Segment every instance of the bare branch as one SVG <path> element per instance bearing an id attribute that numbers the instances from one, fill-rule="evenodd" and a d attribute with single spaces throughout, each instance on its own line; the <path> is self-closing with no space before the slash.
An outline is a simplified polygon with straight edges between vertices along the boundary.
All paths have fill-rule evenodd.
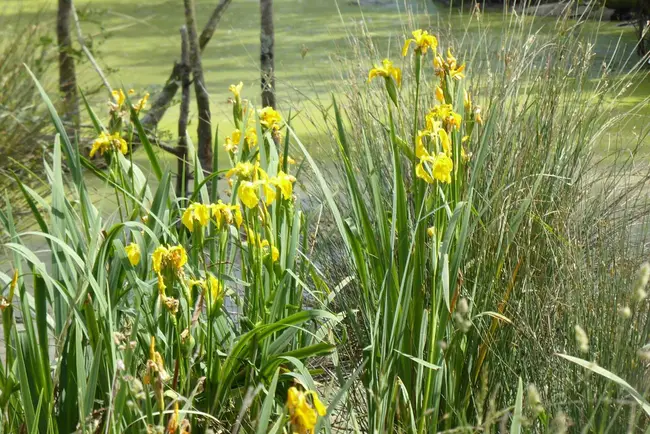
<path id="1" fill-rule="evenodd" d="M 180 28 L 181 38 L 181 72 L 182 94 L 179 120 L 178 123 L 178 144 L 177 148 L 178 162 L 176 190 L 177 197 L 181 197 L 187 194 L 187 181 L 189 173 L 189 166 L 187 162 L 187 126 L 189 114 L 190 96 L 190 59 L 189 44 L 187 28 L 184 26 Z"/>
<path id="2" fill-rule="evenodd" d="M 110 84 L 89 49 L 86 47 L 75 6 L 72 0 L 70 0 L 71 11 L 74 18 L 75 25 L 77 33 L 77 38 L 80 45 L 83 51 L 93 67 L 101 79 L 109 94 L 112 92 L 112 88 Z"/>
<path id="3" fill-rule="evenodd" d="M 212 172 L 212 143 L 211 116 L 209 96 L 205 85 L 200 53 L 196 23 L 194 4 L 194 0 L 184 0 L 186 23 L 188 32 L 192 73 L 198 112 L 198 125 L 197 129 L 198 141 L 198 158 L 203 170 L 207 172 Z"/>
<path id="4" fill-rule="evenodd" d="M 178 62 L 175 62 L 173 69 L 162 91 L 158 94 L 153 102 L 150 111 L 142 118 L 142 125 L 148 129 L 152 129 L 156 127 L 160 121 L 174 97 L 180 85 L 181 75 L 180 77 L 181 70 Z M 200 37 L 199 42 L 200 51 L 203 51 L 212 37 L 224 13 L 233 0 L 221 0 L 213 12 L 203 30 Z"/>
<path id="5" fill-rule="evenodd" d="M 261 83 L 262 105 L 275 108 L 276 104 L 275 95 L 274 56 L 274 36 L 273 13 L 273 0 L 260 0 L 261 24 L 260 38 L 261 46 L 260 58 L 261 64 Z"/>

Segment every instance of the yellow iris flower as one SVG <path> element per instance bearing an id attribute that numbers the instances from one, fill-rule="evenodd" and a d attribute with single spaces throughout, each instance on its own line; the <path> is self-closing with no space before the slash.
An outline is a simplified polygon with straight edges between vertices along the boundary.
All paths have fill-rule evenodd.
<path id="1" fill-rule="evenodd" d="M 393 66 L 393 62 L 388 59 L 384 59 L 382 62 L 383 67 L 375 67 L 369 71 L 368 82 L 372 81 L 375 77 L 394 78 L 398 86 L 401 86 L 401 80 L 402 74 L 401 69 Z"/>
<path id="2" fill-rule="evenodd" d="M 258 139 L 257 134 L 255 127 L 249 127 L 246 131 L 246 133 L 245 138 L 250 148 L 251 148 L 255 147 L 258 143 Z"/>
<path id="3" fill-rule="evenodd" d="M 243 217 L 240 205 L 231 205 L 225 204 L 220 200 L 215 204 L 211 204 L 210 207 L 212 215 L 215 219 L 218 230 L 224 225 L 230 224 L 234 221 L 237 227 L 240 227 L 243 221 Z"/>
<path id="4" fill-rule="evenodd" d="M 270 130 L 276 130 L 280 128 L 280 124 L 282 121 L 281 115 L 275 110 L 272 107 L 268 106 L 258 111 L 258 117 L 259 115 L 261 125 L 265 127 Z"/>
<path id="5" fill-rule="evenodd" d="M 235 85 L 233 84 L 229 86 L 228 90 L 233 93 L 234 96 L 236 100 L 240 100 L 241 96 L 241 91 L 243 87 L 243 82 L 238 83 L 240 84 Z"/>
<path id="6" fill-rule="evenodd" d="M 136 112 L 138 112 L 142 110 L 146 107 L 147 102 L 150 95 L 147 91 L 143 96 L 133 107 Z"/>
<path id="7" fill-rule="evenodd" d="M 230 136 L 226 136 L 225 141 L 223 145 L 225 151 L 229 153 L 236 153 L 238 150 L 238 142 L 234 142 L 232 138 Z"/>
<path id="8" fill-rule="evenodd" d="M 420 159 L 428 157 L 429 154 L 424 145 L 423 138 L 428 137 L 435 141 L 435 142 L 444 153 L 450 156 L 452 152 L 451 145 L 451 141 L 446 131 L 440 127 L 440 122 L 432 122 L 432 126 L 431 130 L 427 129 L 428 130 L 419 131 L 416 141 L 416 157 Z"/>
<path id="9" fill-rule="evenodd" d="M 214 276 L 211 273 L 208 277 L 207 286 L 210 293 L 210 299 L 211 303 L 210 308 L 213 309 L 220 305 L 223 299 L 225 293 L 222 282 L 220 281 Z"/>
<path id="10" fill-rule="evenodd" d="M 257 173 L 258 167 L 252 163 L 248 162 L 238 162 L 235 167 L 231 168 L 225 175 L 228 179 L 235 175 L 242 179 L 252 179 Z"/>
<path id="11" fill-rule="evenodd" d="M 128 147 L 126 142 L 121 136 L 119 132 L 110 135 L 104 132 L 101 132 L 100 135 L 93 143 L 91 150 L 89 154 L 90 158 L 93 158 L 95 154 L 99 152 L 100 156 L 109 151 L 115 150 L 125 154 L 128 152 Z"/>
<path id="12" fill-rule="evenodd" d="M 188 206 L 184 212 L 181 220 L 183 224 L 188 230 L 193 231 L 195 227 L 195 223 L 199 223 L 200 227 L 204 227 L 208 225 L 210 217 L 210 210 L 208 206 L 200 203 L 193 203 Z"/>
<path id="13" fill-rule="evenodd" d="M 276 176 L 270 179 L 270 184 L 274 185 L 280 188 L 282 196 L 285 200 L 291 198 L 292 196 L 293 183 L 297 180 L 295 177 L 287 174 L 281 171 Z"/>
<path id="14" fill-rule="evenodd" d="M 287 404 L 290 416 L 290 421 L 295 431 L 299 434 L 313 434 L 318 416 L 325 416 L 327 413 L 327 409 L 319 399 L 317 394 L 313 391 L 302 392 L 295 387 L 290 387 L 288 391 Z M 313 403 L 313 407 L 309 403 L 307 398 L 311 396 Z"/>
<path id="15" fill-rule="evenodd" d="M 265 255 L 268 254 L 269 246 L 270 248 L 270 253 L 272 261 L 272 262 L 276 262 L 279 258 L 280 254 L 279 249 L 275 246 L 271 246 L 268 240 L 263 240 L 261 244 L 261 248 L 265 251 Z"/>
<path id="16" fill-rule="evenodd" d="M 187 255 L 183 246 L 178 245 L 176 246 L 160 246 L 155 249 L 152 255 L 152 264 L 154 272 L 160 274 L 162 270 L 168 268 L 178 273 L 182 271 L 182 267 L 187 263 Z"/>
<path id="17" fill-rule="evenodd" d="M 131 243 L 125 247 L 128 259 L 132 266 L 136 266 L 140 261 L 141 257 L 141 252 L 138 244 L 136 243 Z"/>
<path id="18" fill-rule="evenodd" d="M 419 29 L 412 32 L 413 38 L 406 40 L 403 48 L 402 55 L 405 56 L 408 54 L 408 49 L 413 42 L 416 46 L 416 53 L 421 55 L 425 55 L 430 47 L 435 54 L 438 43 L 436 37 L 431 35 L 426 31 Z"/>
<path id="19" fill-rule="evenodd" d="M 446 183 L 451 183 L 451 173 L 453 169 L 453 162 L 449 156 L 444 153 L 439 153 L 435 158 L 433 162 L 432 173 L 434 178 L 441 182 Z"/>
<path id="20" fill-rule="evenodd" d="M 441 104 L 434 107 L 425 117 L 428 129 L 432 131 L 435 130 L 435 123 L 438 121 L 442 122 L 445 127 L 458 129 L 462 121 L 462 116 L 454 111 L 452 104 Z"/>
<path id="21" fill-rule="evenodd" d="M 453 161 L 448 154 L 444 152 L 440 152 L 436 155 L 430 155 L 422 145 L 422 148 L 416 151 L 420 160 L 416 167 L 416 176 L 421 179 L 430 184 L 434 184 L 434 180 L 445 183 L 451 183 L 451 173 L 453 170 Z M 427 165 L 431 164 L 431 173 L 428 172 Z"/>
<path id="22" fill-rule="evenodd" d="M 444 104 L 445 101 L 443 89 L 439 86 L 436 86 L 435 92 L 435 96 L 437 101 L 442 104 Z"/>
<path id="23" fill-rule="evenodd" d="M 447 57 L 445 61 L 442 56 L 438 55 L 434 57 L 433 63 L 435 72 L 439 77 L 444 78 L 448 74 L 452 79 L 459 80 L 465 78 L 464 70 L 465 68 L 465 63 L 459 66 L 456 58 L 452 55 L 450 47 L 447 52 Z"/>
<path id="24" fill-rule="evenodd" d="M 244 205 L 250 209 L 254 208 L 258 205 L 259 201 L 258 190 L 259 192 L 259 184 L 256 182 L 246 181 L 242 181 L 239 186 L 237 194 L 240 199 L 244 204 Z"/>
<path id="25" fill-rule="evenodd" d="M 122 89 L 117 89 L 119 90 L 113 90 L 112 92 L 112 96 L 114 101 L 118 108 L 121 107 L 125 100 L 125 95 Z"/>

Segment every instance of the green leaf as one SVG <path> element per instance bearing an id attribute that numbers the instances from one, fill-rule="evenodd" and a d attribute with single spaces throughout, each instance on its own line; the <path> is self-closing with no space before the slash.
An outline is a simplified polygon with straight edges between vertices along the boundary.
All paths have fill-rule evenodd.
<path id="1" fill-rule="evenodd" d="M 266 434 L 267 432 L 269 422 L 274 403 L 275 403 L 275 393 L 280 371 L 278 368 L 275 373 L 270 386 L 268 390 L 267 395 L 263 403 L 262 408 L 260 415 L 258 419 L 259 423 L 256 432 L 258 434 Z"/>
<path id="2" fill-rule="evenodd" d="M 556 354 L 556 355 L 585 368 L 613 382 L 631 394 L 647 415 L 650 416 L 650 405 L 640 393 L 624 380 L 615 374 L 599 366 L 593 362 L 591 362 L 575 357 L 564 354 Z"/>
<path id="3" fill-rule="evenodd" d="M 159 182 L 163 176 L 163 171 L 157 156 L 151 144 L 144 128 L 139 120 L 137 112 L 132 106 L 130 110 L 131 114 L 131 121 L 135 126 L 140 140 L 144 148 L 147 155 L 153 171 Z"/>
<path id="4" fill-rule="evenodd" d="M 517 396 L 516 396 L 514 412 L 512 423 L 510 431 L 510 434 L 520 434 L 523 420 L 523 385 L 521 377 L 518 380 Z"/>
<path id="5" fill-rule="evenodd" d="M 440 369 L 440 366 L 433 364 L 422 359 L 418 357 L 407 354 L 395 349 L 394 351 L 403 356 L 406 357 L 411 360 L 424 367 L 432 370 L 436 370 Z"/>

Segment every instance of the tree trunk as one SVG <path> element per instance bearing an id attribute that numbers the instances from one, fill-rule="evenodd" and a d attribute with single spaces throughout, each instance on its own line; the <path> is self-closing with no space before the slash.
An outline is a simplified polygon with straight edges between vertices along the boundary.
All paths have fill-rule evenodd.
<path id="1" fill-rule="evenodd" d="M 268 106 L 276 108 L 275 87 L 274 64 L 274 38 L 273 15 L 272 7 L 273 5 L 273 0 L 260 0 L 261 24 L 260 43 L 261 41 L 261 54 L 260 58 L 261 64 L 261 80 L 262 104 L 264 107 Z"/>
<path id="2" fill-rule="evenodd" d="M 177 155 L 178 163 L 176 189 L 176 193 L 177 197 L 183 197 L 188 194 L 187 189 L 188 185 L 189 165 L 187 161 L 187 126 L 189 114 L 190 96 L 190 74 L 191 70 L 189 45 L 187 28 L 183 26 L 180 31 L 181 35 L 181 61 L 180 66 L 181 90 L 182 88 L 181 98 L 180 113 L 178 125 L 178 140 Z"/>
<path id="3" fill-rule="evenodd" d="M 203 170 L 207 173 L 212 172 L 212 142 L 211 117 L 209 96 L 205 85 L 201 61 L 201 56 L 195 19 L 194 0 L 184 0 L 186 24 L 188 31 L 190 50 L 190 60 L 192 67 L 192 72 L 197 103 L 198 115 L 198 125 L 197 129 L 198 137 L 198 157 Z"/>
<path id="4" fill-rule="evenodd" d="M 155 128 L 166 111 L 178 90 L 181 79 L 180 75 L 181 71 L 180 65 L 177 61 L 163 89 L 154 100 L 150 109 L 141 121 L 142 125 L 147 129 L 151 129 Z M 200 36 L 199 41 L 200 51 L 202 52 L 207 45 L 213 35 L 222 16 L 232 0 L 221 0 L 213 12 L 205 26 Z"/>
<path id="5" fill-rule="evenodd" d="M 58 0 L 57 27 L 56 25 L 59 56 L 59 88 L 63 101 L 63 110 L 64 118 L 72 126 L 69 130 L 73 134 L 77 130 L 79 121 L 79 107 L 78 103 L 75 67 L 74 59 L 71 54 L 72 48 L 72 43 L 70 31 L 70 23 L 72 8 L 72 0 Z"/>

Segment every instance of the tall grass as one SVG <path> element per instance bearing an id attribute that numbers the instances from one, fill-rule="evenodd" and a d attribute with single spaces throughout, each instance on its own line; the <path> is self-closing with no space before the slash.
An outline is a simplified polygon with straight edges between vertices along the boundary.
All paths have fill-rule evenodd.
<path id="1" fill-rule="evenodd" d="M 420 432 L 464 427 L 467 431 L 517 425 L 514 403 L 518 401 L 517 376 L 540 391 L 543 409 L 528 404 L 524 425 L 539 432 L 555 432 L 569 420 L 578 427 L 601 432 L 619 432 L 621 426 L 644 427 L 648 421 L 627 392 L 560 359 L 555 353 L 569 353 L 595 361 L 646 391 L 647 387 L 641 377 L 646 365 L 636 353 L 643 345 L 647 304 L 638 304 L 633 328 L 616 311 L 631 304 L 632 278 L 645 253 L 648 166 L 639 159 L 649 131 L 640 131 L 635 143 L 616 143 L 624 149 L 608 154 L 604 146 L 644 103 L 622 112 L 617 105 L 628 89 L 648 74 L 631 56 L 634 47 L 615 46 L 607 55 L 594 53 L 600 25 L 586 20 L 592 9 L 576 20 L 569 18 L 570 7 L 550 34 L 540 32 L 535 17 L 505 12 L 502 34 L 494 38 L 475 10 L 469 28 L 457 38 L 457 57 L 468 60 L 468 78 L 464 81 L 485 122 L 466 143 L 470 158 L 459 199 L 444 188 L 432 191 L 432 201 L 449 206 L 441 231 L 435 219 L 436 234 L 444 237 L 444 227 L 455 224 L 448 272 L 442 273 L 443 252 L 417 234 L 428 212 L 418 212 L 423 203 L 417 196 L 419 182 L 411 173 L 411 157 L 405 147 L 412 147 L 416 139 L 413 125 L 423 125 L 426 112 L 439 104 L 434 97 L 437 80 L 427 59 L 418 88 L 418 69 L 409 58 L 400 63 L 394 50 L 389 54 L 405 72 L 395 121 L 387 111 L 385 89 L 365 83 L 366 71 L 383 56 L 371 38 L 353 39 L 357 55 L 340 74 L 346 78 L 346 97 L 337 101 L 341 115 L 329 117 L 329 134 L 336 137 L 334 161 L 339 173 L 327 181 L 335 220 L 340 212 L 340 240 L 335 246 L 347 248 L 353 259 L 336 261 L 328 274 L 337 280 L 353 274 L 356 280 L 342 295 L 347 306 L 360 306 L 349 328 L 370 361 L 373 351 L 380 354 L 366 372 L 362 405 L 369 413 L 367 429 L 374 433 L 389 429 Z M 580 353 L 574 338 L 576 324 L 593 333 L 589 354 Z M 384 248 L 384 232 L 401 240 L 406 232 L 410 249 Z M 438 334 L 425 334 L 417 315 L 428 316 Z M 453 214 L 457 199 L 466 203 L 468 214 Z M 390 298 L 391 283 L 410 295 Z M 442 303 L 448 278 L 449 298 L 464 305 Z M 437 389 L 427 399 L 429 377 Z M 410 274 L 430 276 L 423 283 Z M 426 256 L 431 262 L 417 262 L 416 255 Z M 400 203 L 402 194 L 413 200 Z M 418 19 L 407 17 L 412 26 Z"/>
<path id="2" fill-rule="evenodd" d="M 37 171 L 41 168 L 42 150 L 47 141 L 46 134 L 51 134 L 52 129 L 38 92 L 24 67 L 25 64 L 40 78 L 44 78 L 56 63 L 56 48 L 48 34 L 46 26 L 39 21 L 41 17 L 31 18 L 18 14 L 7 17 L 0 11 L 0 22 L 3 26 L 3 40 L 0 46 L 0 117 L 0 150 L 5 157 L 0 164 L 0 170 L 5 180 L 11 172 L 21 173 L 26 182 L 32 171 Z"/>

